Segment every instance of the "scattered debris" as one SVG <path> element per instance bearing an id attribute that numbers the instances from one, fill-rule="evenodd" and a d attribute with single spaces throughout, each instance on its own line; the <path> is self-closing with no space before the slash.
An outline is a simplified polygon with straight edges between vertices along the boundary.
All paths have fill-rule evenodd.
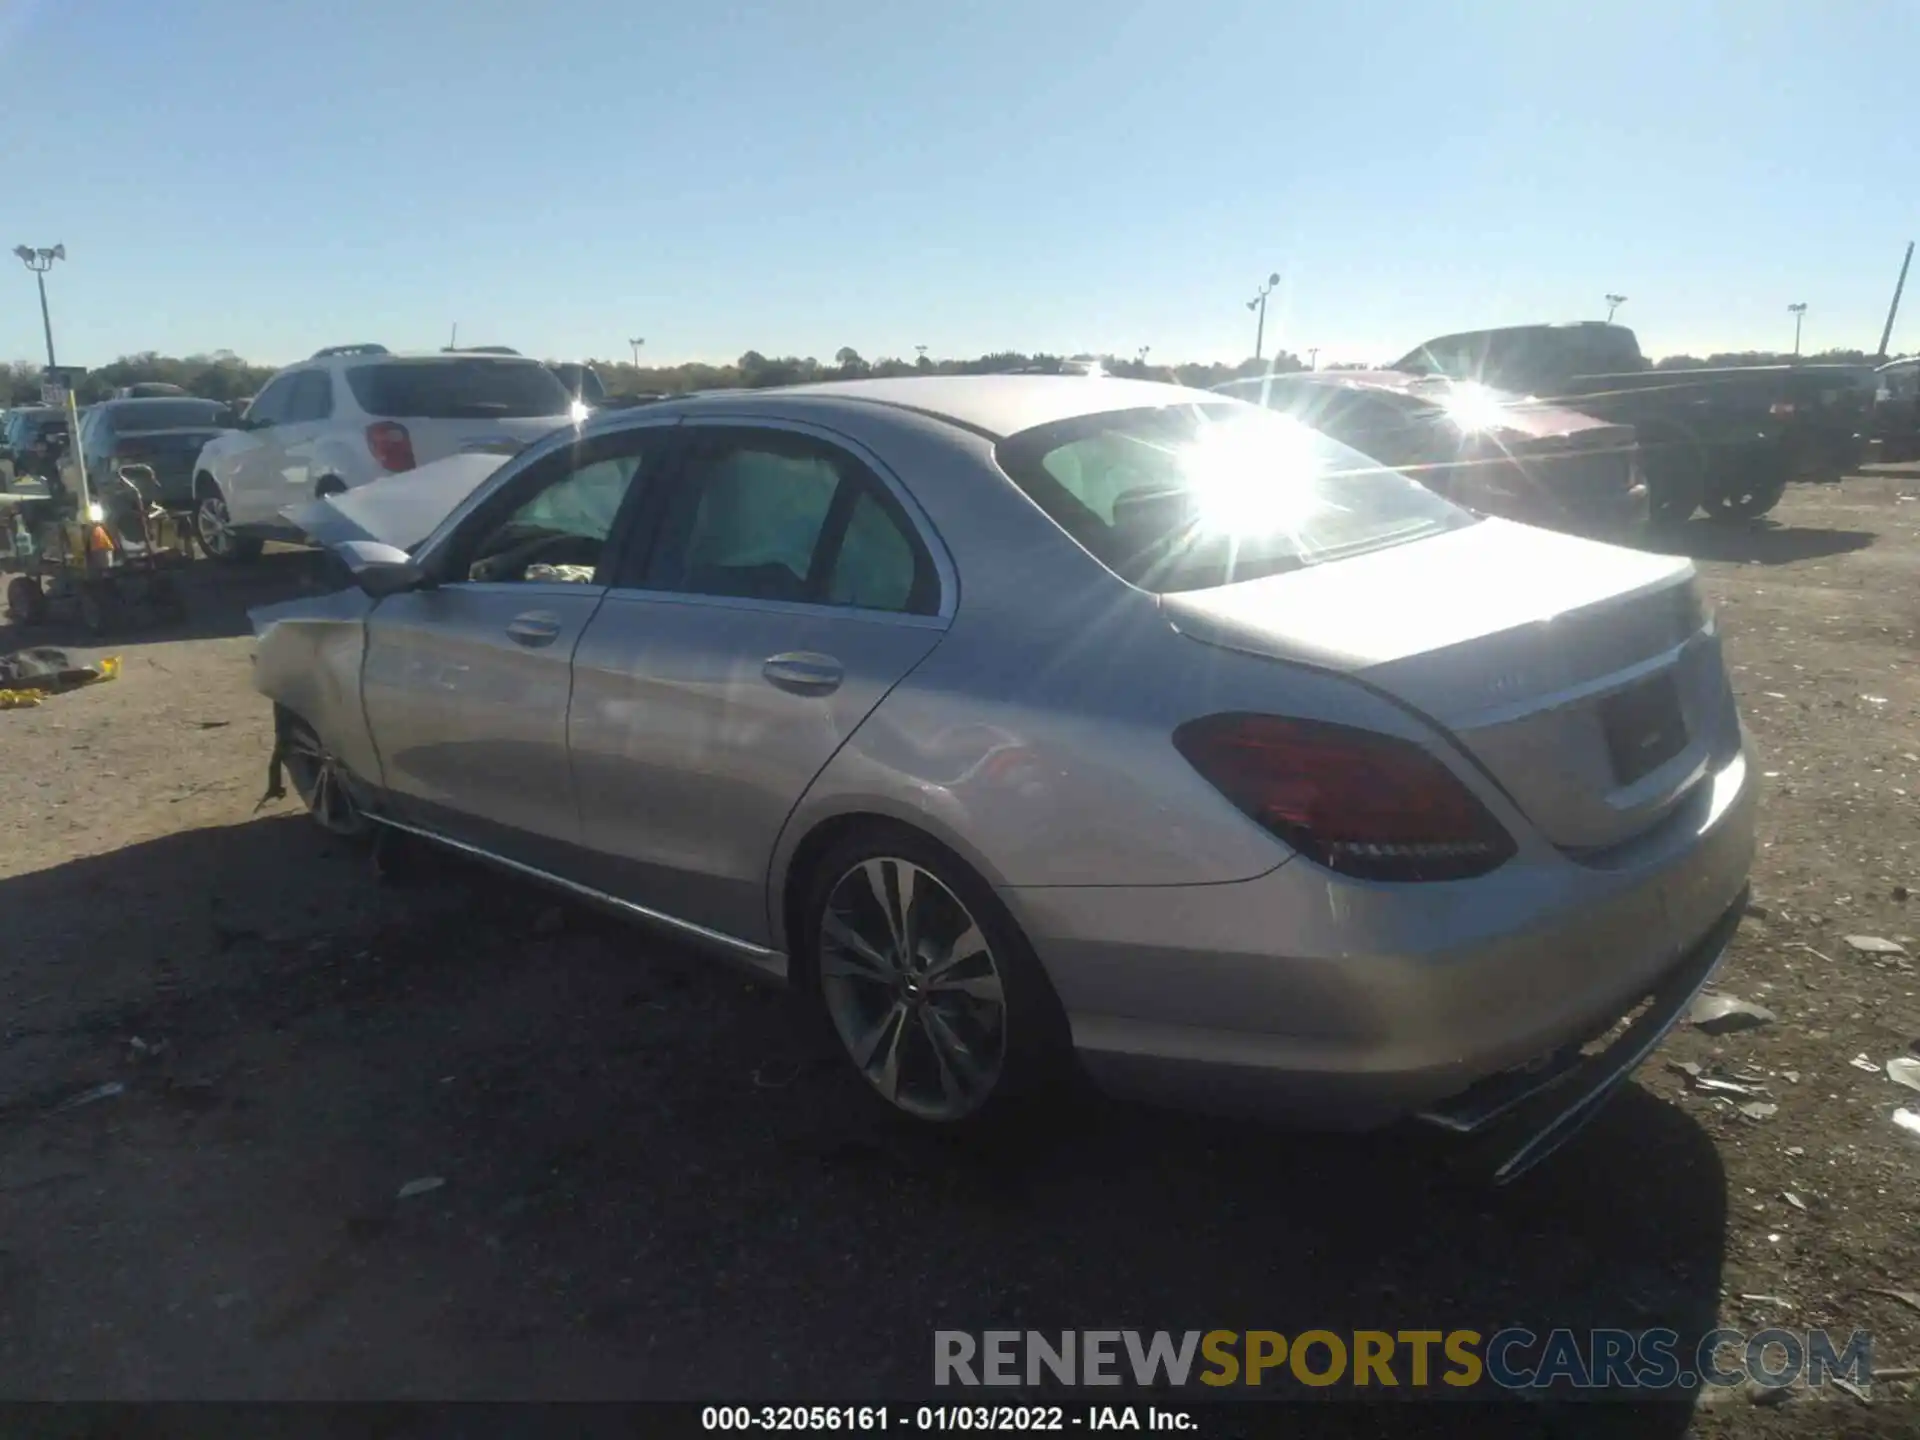
<path id="1" fill-rule="evenodd" d="M 199 730 L 209 730 L 229 727 L 232 722 L 228 720 L 201 720 L 197 722 Z"/>
<path id="2" fill-rule="evenodd" d="M 1739 1299 L 1746 1302 L 1763 1303 L 1790 1310 L 1794 1308 L 1793 1302 L 1783 1298 L 1764 1294 L 1740 1294 Z"/>
<path id="3" fill-rule="evenodd" d="M 1886 1288 L 1871 1288 L 1868 1293 L 1883 1295 L 1891 1297 L 1916 1310 L 1920 1310 L 1920 1292 Z"/>
<path id="4" fill-rule="evenodd" d="M 1874 1379 L 1892 1381 L 1920 1377 L 1920 1366 L 1902 1366 L 1900 1367 L 1875 1367 Z"/>
<path id="5" fill-rule="evenodd" d="M 1899 1056 L 1887 1061 L 1885 1067 L 1888 1078 L 1895 1083 L 1916 1091 L 1920 1091 L 1920 1060 L 1909 1056 Z"/>
<path id="6" fill-rule="evenodd" d="M 1864 1405 L 1871 1405 L 1872 1401 L 1870 1395 L 1860 1387 L 1836 1374 L 1827 1377 L 1830 1384 L 1855 1398 L 1858 1402 Z"/>
<path id="7" fill-rule="evenodd" d="M 1812 954 L 1829 964 L 1834 964 L 1833 959 L 1814 947 L 1804 943 L 1795 942 L 1785 948 L 1802 950 Z"/>
<path id="8" fill-rule="evenodd" d="M 1710 1035 L 1732 1034 L 1773 1023 L 1778 1016 L 1764 1007 L 1732 995 L 1704 994 L 1695 999 L 1689 1011 L 1688 1020 L 1696 1028 Z"/>
<path id="9" fill-rule="evenodd" d="M 1899 955 L 1907 953 L 1904 946 L 1883 937 L 1871 935 L 1851 935 L 1844 937 L 1845 943 L 1858 952 L 1867 954 L 1886 955 Z"/>
<path id="10" fill-rule="evenodd" d="M 1781 1072 L 1783 1078 L 1790 1084 L 1798 1084 L 1801 1077 L 1799 1072 L 1791 1070 Z"/>
<path id="11" fill-rule="evenodd" d="M 1891 1118 L 1896 1127 L 1920 1139 L 1920 1114 L 1903 1108 L 1896 1110 Z"/>
<path id="12" fill-rule="evenodd" d="M 756 1088 L 769 1089 L 783 1088 L 789 1085 L 799 1076 L 801 1068 L 796 1062 L 771 1062 L 755 1068 L 752 1072 L 752 1080 Z"/>
<path id="13" fill-rule="evenodd" d="M 1790 1191 L 1782 1192 L 1782 1198 L 1794 1208 L 1804 1212 L 1808 1208 L 1805 1202 L 1797 1195 Z"/>
<path id="14" fill-rule="evenodd" d="M 1891 897 L 1895 902 L 1904 903 L 1910 898 L 1910 892 L 1907 886 L 1898 884 L 1893 886 L 1890 893 Z"/>
<path id="15" fill-rule="evenodd" d="M 1734 1106 L 1744 1117 L 1751 1121 L 1758 1122 L 1772 1118 L 1778 1111 L 1778 1104 L 1750 1101 Z"/>
<path id="16" fill-rule="evenodd" d="M 405 1200 L 435 1191 L 445 1186 L 447 1182 L 443 1177 L 431 1176 L 414 1179 L 405 1183 L 400 1188 L 396 1196 L 397 1200 Z"/>
<path id="17" fill-rule="evenodd" d="M 1849 1062 L 1851 1066 L 1864 1072 L 1878 1074 L 1882 1068 L 1874 1062 L 1866 1054 L 1862 1053 L 1857 1055 Z"/>
<path id="18" fill-rule="evenodd" d="M 1772 911 L 1770 907 L 1757 901 L 1750 900 L 1745 907 L 1745 915 L 1764 921 L 1770 919 L 1772 915 Z"/>
<path id="19" fill-rule="evenodd" d="M 1785 1152 L 1788 1156 L 1796 1157 L 1800 1157 L 1805 1155 L 1805 1150 L 1803 1146 L 1788 1146 Z"/>
<path id="20" fill-rule="evenodd" d="M 117 1097 L 125 1093 L 125 1085 L 118 1081 L 109 1081 L 73 1096 L 56 1106 L 50 1113 L 56 1114 L 65 1112 L 103 1100 Z"/>
<path id="21" fill-rule="evenodd" d="M 1669 1063 L 1669 1069 L 1686 1077 L 1690 1089 L 1704 1093 L 1750 1096 L 1764 1092 L 1765 1087 L 1729 1079 L 1713 1070 L 1706 1069 L 1694 1062 L 1674 1061 Z"/>

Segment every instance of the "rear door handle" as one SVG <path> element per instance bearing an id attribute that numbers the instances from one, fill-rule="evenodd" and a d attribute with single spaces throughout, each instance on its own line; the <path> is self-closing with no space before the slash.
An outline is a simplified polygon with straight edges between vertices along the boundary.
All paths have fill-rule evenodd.
<path id="1" fill-rule="evenodd" d="M 543 647 L 553 642 L 559 635 L 561 628 L 560 620 L 550 612 L 525 612 L 513 618 L 506 627 L 506 634 L 518 644 L 531 648 Z"/>
<path id="2" fill-rule="evenodd" d="M 793 652 L 770 657 L 763 663 L 762 674 L 769 682 L 780 688 L 797 694 L 823 695 L 837 690 L 844 678 L 844 669 L 832 656 L 809 652 Z"/>

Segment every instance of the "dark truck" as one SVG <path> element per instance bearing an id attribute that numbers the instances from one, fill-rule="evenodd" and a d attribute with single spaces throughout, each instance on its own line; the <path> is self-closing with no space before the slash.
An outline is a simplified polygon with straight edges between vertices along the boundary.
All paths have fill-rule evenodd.
<path id="1" fill-rule="evenodd" d="M 1546 400 L 1612 422 L 1632 425 L 1638 434 L 1654 520 L 1672 523 L 1687 519 L 1698 508 L 1713 518 L 1752 519 L 1774 508 L 1790 482 L 1838 480 L 1864 459 L 1865 404 L 1872 398 L 1850 366 L 1807 364 L 1660 370 L 1649 366 L 1631 329 L 1603 321 L 1507 327 L 1447 335 L 1427 341 L 1390 368 L 1471 380 Z"/>

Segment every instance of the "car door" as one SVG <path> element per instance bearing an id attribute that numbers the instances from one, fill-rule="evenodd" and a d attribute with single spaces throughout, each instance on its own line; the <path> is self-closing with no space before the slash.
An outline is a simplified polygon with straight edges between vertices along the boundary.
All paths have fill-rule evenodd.
<path id="1" fill-rule="evenodd" d="M 280 422 L 296 386 L 299 372 L 287 372 L 275 377 L 261 390 L 248 409 L 242 429 L 224 444 L 225 460 L 215 477 L 224 492 L 231 523 L 243 526 L 271 526 L 279 523 L 278 508 L 287 502 L 281 498 L 275 479 L 279 468 Z"/>
<path id="2" fill-rule="evenodd" d="M 321 477 L 314 464 L 316 447 L 327 429 L 334 410 L 332 378 L 327 369 L 317 368 L 298 372 L 274 429 L 277 457 L 273 484 L 280 498 L 274 511 L 313 497 L 316 483 Z"/>
<path id="3" fill-rule="evenodd" d="M 956 593 L 950 563 L 910 499 L 874 457 L 843 437 L 800 425 L 688 420 L 683 456 L 648 523 L 649 544 L 634 546 L 575 654 L 569 741 L 583 836 L 599 889 L 672 918 L 758 945 L 769 934 L 765 887 L 773 848 L 785 821 L 815 777 L 891 688 L 928 654 L 946 631 Z"/>
<path id="4" fill-rule="evenodd" d="M 496 475 L 465 515 L 421 553 L 421 566 L 436 577 L 435 587 L 382 599 L 369 617 L 362 686 L 366 718 L 380 761 L 384 787 L 398 818 L 515 862 L 562 875 L 580 835 L 565 742 L 573 652 L 607 588 L 599 567 L 624 506 L 642 492 L 672 430 L 657 424 L 539 450 Z"/>

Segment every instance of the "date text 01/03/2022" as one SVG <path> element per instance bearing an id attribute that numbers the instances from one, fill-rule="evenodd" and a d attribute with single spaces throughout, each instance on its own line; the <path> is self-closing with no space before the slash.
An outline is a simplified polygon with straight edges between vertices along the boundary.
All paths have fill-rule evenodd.
<path id="1" fill-rule="evenodd" d="M 720 1406 L 702 1407 L 700 1421 L 702 1431 L 755 1433 L 880 1432 L 890 1431 L 1011 1433 L 1125 1430 L 1184 1432 L 1197 1428 L 1193 1416 L 1184 1410 L 1132 1405 L 922 1405 L 916 1406 L 838 1405 Z"/>

